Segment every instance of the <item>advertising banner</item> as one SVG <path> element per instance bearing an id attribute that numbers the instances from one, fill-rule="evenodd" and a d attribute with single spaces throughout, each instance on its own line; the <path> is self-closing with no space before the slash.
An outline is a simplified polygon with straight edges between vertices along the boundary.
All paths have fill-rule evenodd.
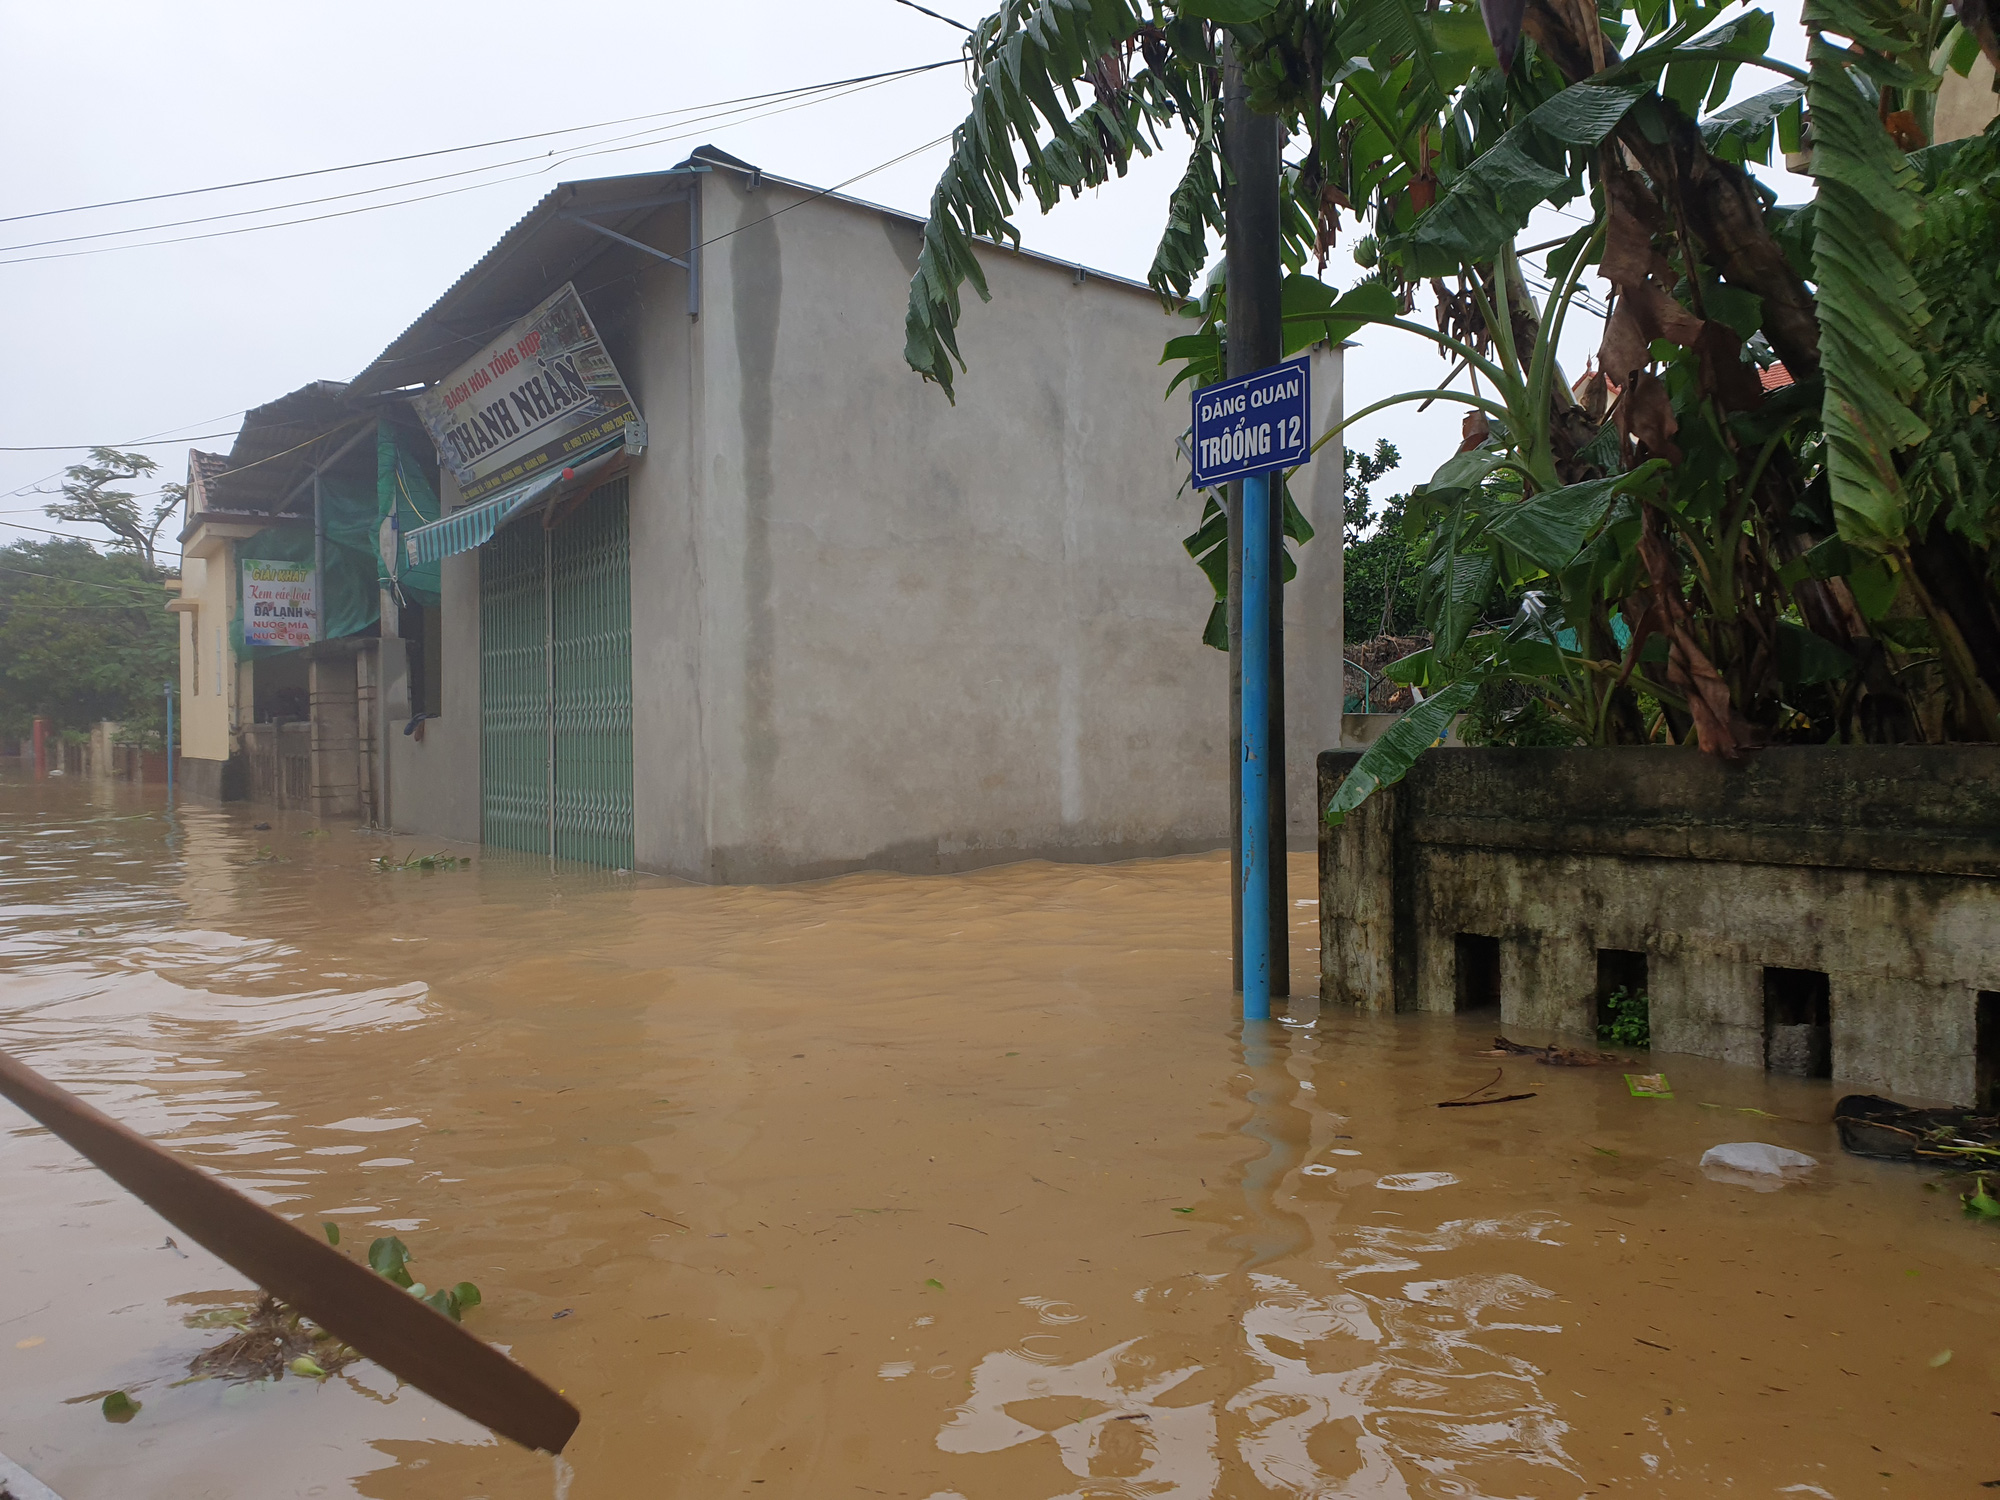
<path id="1" fill-rule="evenodd" d="M 319 638 L 319 612 L 315 574 L 311 562 L 243 560 L 242 565 L 242 635 L 246 645 L 291 648 L 308 646 Z"/>
<path id="2" fill-rule="evenodd" d="M 618 432 L 636 415 L 633 404 L 573 285 L 566 284 L 478 354 L 412 402 L 436 444 L 440 462 L 458 479 L 461 503 L 469 503 L 503 490 Z"/>

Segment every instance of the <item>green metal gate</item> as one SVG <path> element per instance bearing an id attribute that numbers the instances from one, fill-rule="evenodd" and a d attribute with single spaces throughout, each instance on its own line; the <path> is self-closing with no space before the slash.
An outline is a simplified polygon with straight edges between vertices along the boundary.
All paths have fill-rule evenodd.
<path id="1" fill-rule="evenodd" d="M 504 527 L 483 550 L 481 608 L 483 829 L 487 844 L 609 867 L 629 868 L 633 860 L 632 731 L 628 482 L 622 477 L 600 487 L 549 530 L 532 518 Z"/>
<path id="2" fill-rule="evenodd" d="M 555 854 L 606 867 L 630 868 L 633 858 L 633 774 L 629 537 L 627 481 L 621 477 L 601 487 L 553 533 L 553 682 Z"/>
<path id="3" fill-rule="evenodd" d="M 488 845 L 527 852 L 547 853 L 548 714 L 547 619 L 544 567 L 547 536 L 533 520 L 504 528 L 481 551 L 482 840 Z"/>

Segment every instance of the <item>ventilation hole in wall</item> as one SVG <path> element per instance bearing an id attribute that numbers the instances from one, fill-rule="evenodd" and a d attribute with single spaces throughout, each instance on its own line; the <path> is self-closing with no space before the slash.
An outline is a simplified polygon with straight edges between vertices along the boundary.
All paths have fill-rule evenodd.
<path id="1" fill-rule="evenodd" d="M 1597 949 L 1596 1020 L 1600 1026 L 1609 1025 L 1615 1018 L 1608 1003 L 1620 990 L 1629 996 L 1647 993 L 1648 981 L 1647 953 L 1638 951 L 1611 949 Z"/>
<path id="2" fill-rule="evenodd" d="M 2000 1112 L 2000 992 L 1980 991 L 1975 998 L 1975 1049 L 1976 1109 L 1990 1113 Z"/>
<path id="3" fill-rule="evenodd" d="M 1455 936 L 1455 1010 L 1460 1013 L 1490 1011 L 1498 1011 L 1501 1005 L 1500 943 L 1497 937 L 1460 933 Z"/>
<path id="4" fill-rule="evenodd" d="M 1767 966 L 1764 970 L 1765 1068 L 1772 1073 L 1809 1078 L 1830 1078 L 1832 1074 L 1829 977 L 1822 971 Z"/>

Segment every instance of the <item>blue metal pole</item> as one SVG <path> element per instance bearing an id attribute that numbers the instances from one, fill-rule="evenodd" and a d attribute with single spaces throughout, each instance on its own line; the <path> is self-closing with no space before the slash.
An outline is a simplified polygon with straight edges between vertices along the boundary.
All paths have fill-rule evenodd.
<path id="1" fill-rule="evenodd" d="M 1271 598 L 1270 473 L 1247 476 L 1241 486 L 1241 745 L 1241 869 L 1242 1013 L 1245 1021 L 1269 1019 L 1271 991 L 1270 845 L 1268 707 L 1272 670 L 1269 621 Z"/>

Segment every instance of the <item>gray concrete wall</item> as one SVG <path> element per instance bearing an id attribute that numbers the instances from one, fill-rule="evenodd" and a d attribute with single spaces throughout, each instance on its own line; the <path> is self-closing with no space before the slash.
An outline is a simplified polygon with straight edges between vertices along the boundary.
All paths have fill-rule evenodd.
<path id="1" fill-rule="evenodd" d="M 475 551 L 444 560 L 441 571 L 442 615 L 441 715 L 424 723 L 422 741 L 402 732 L 413 714 L 406 649 L 401 639 L 382 640 L 383 712 L 380 731 L 390 825 L 397 831 L 477 844 L 482 836 L 480 751 L 479 554 Z M 456 484 L 447 470 L 441 478 L 448 506 L 456 503 Z"/>
<path id="2" fill-rule="evenodd" d="M 1765 1046 L 1764 968 L 1807 969 L 1829 976 L 1834 1077 L 1854 1086 L 1961 1104 L 1974 1099 L 1976 995 L 2000 989 L 2000 748 L 1961 747 L 1770 748 L 1739 768 L 1684 750 L 1466 751 L 1424 757 L 1403 784 L 1379 793 L 1321 843 L 1322 998 L 1371 1010 L 1453 1010 L 1456 933 L 1500 939 L 1502 1024 L 1586 1035 L 1594 1029 L 1599 948 L 1646 953 L 1654 1048 L 1762 1066 Z M 1329 797 L 1354 755 L 1321 756 L 1321 794 Z"/>
<path id="3" fill-rule="evenodd" d="M 996 250 L 982 255 L 994 302 L 968 297 L 960 339 L 969 361 L 954 407 L 903 365 L 901 325 L 920 228 L 885 214 L 718 172 L 706 180 L 705 234 L 734 232 L 706 256 L 700 339 L 698 557 L 703 595 L 699 712 L 710 807 L 708 878 L 737 881 L 818 875 L 859 867 L 936 871 L 1033 856 L 1100 859 L 1210 847 L 1227 838 L 1226 659 L 1198 641 L 1211 596 L 1178 544 L 1197 519 L 1173 445 L 1185 403 L 1164 401 L 1159 352 L 1174 325 L 1147 294 Z"/>
<path id="4" fill-rule="evenodd" d="M 701 316 L 688 318 L 685 272 L 633 251 L 613 250 L 579 284 L 649 427 L 649 450 L 627 465 L 632 522 L 635 859 L 640 868 L 722 882 L 810 877 L 856 868 L 953 869 L 1033 856 L 1104 859 L 1213 847 L 1228 838 L 1227 659 L 1199 643 L 1210 591 L 1178 543 L 1199 521 L 1173 441 L 1187 419 L 1185 393 L 1167 402 L 1160 348 L 1177 327 L 1147 292 L 996 250 L 984 255 L 994 303 L 968 296 L 958 405 L 912 375 L 902 360 L 902 314 L 921 229 L 897 216 L 720 169 L 704 178 Z M 384 653 L 386 775 L 397 829 L 474 841 L 480 836 L 477 555 L 445 563 L 445 715 L 408 740 L 407 675 L 392 644 Z M 1340 728 L 1340 465 L 1328 461 L 1294 491 L 1319 533 L 1287 598 L 1292 820 L 1302 835 L 1312 828 L 1313 750 Z M 1338 420 L 1341 356 L 1315 356 L 1321 421 Z M 637 235 L 661 246 L 686 243 L 686 208 L 659 212 Z"/>
<path id="5" fill-rule="evenodd" d="M 705 639 L 706 562 L 702 543 L 708 495 L 696 373 L 705 337 L 730 314 L 708 295 L 700 318 L 688 317 L 685 272 L 647 256 L 623 255 L 628 272 L 591 295 L 592 312 L 648 426 L 651 446 L 627 468 L 631 535 L 635 862 L 640 868 L 701 879 L 711 878 L 700 662 Z M 678 246 L 688 243 L 688 207 L 676 204 L 655 215 L 640 233 L 649 243 Z"/>
<path id="6" fill-rule="evenodd" d="M 1299 573 L 1284 589 L 1288 833 L 1295 848 L 1311 848 L 1317 836 L 1316 757 L 1321 749 L 1350 744 L 1344 733 L 1344 447 L 1335 439 L 1291 484 L 1293 499 L 1314 529 L 1314 539 L 1295 552 Z M 1319 345 L 1310 352 L 1315 434 L 1322 434 L 1340 422 L 1344 406 L 1344 351 Z"/>

